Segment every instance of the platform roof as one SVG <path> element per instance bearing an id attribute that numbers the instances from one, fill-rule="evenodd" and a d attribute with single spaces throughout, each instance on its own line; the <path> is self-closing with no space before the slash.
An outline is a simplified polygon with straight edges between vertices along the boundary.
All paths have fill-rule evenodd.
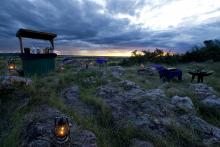
<path id="1" fill-rule="evenodd" d="M 16 37 L 30 38 L 34 39 L 49 40 L 53 40 L 56 36 L 57 38 L 57 34 L 45 32 L 36 31 L 27 29 L 19 29 L 16 34 Z"/>

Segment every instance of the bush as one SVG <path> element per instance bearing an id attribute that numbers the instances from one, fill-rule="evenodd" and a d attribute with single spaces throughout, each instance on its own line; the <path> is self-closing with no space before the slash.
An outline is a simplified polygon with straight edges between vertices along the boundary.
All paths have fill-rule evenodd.
<path id="1" fill-rule="evenodd" d="M 139 51 L 135 50 L 133 51 L 131 56 L 129 59 L 125 59 L 118 65 L 127 66 L 137 64 L 145 63 L 147 62 L 162 63 L 173 64 L 185 62 L 190 62 L 194 61 L 198 62 L 202 62 L 210 60 L 213 61 L 220 61 L 220 41 L 218 40 L 208 40 L 204 41 L 204 46 L 202 47 L 196 47 L 198 46 L 193 47 L 190 51 L 188 51 L 184 54 L 172 54 L 168 52 L 165 52 L 161 49 L 156 48 L 153 52 L 146 50 Z"/>

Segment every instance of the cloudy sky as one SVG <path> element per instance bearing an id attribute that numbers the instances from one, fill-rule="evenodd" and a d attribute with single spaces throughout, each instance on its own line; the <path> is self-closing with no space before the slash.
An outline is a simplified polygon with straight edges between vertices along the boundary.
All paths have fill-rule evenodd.
<path id="1" fill-rule="evenodd" d="M 181 53 L 186 51 L 195 45 L 202 45 L 203 40 L 212 39 L 220 39 L 220 0 L 0 0 L 0 52 L 10 52 L 19 51 L 18 39 L 14 36 L 19 28 L 25 28 L 42 31 L 53 32 L 58 34 L 55 44 L 57 49 L 64 54 L 97 55 L 130 55 L 130 51 L 136 49 L 148 49 L 161 48 L 168 51 Z M 38 41 L 32 41 L 25 39 L 24 44 L 30 47 L 39 47 L 49 45 L 44 42 Z"/>

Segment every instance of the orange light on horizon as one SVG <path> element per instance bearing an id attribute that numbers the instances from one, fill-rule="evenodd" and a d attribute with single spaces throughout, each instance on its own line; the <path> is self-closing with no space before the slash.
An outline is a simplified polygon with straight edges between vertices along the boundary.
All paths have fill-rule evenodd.
<path id="1" fill-rule="evenodd" d="M 107 49 L 99 50 L 93 49 L 95 50 L 91 49 L 89 50 L 88 48 L 87 50 L 81 49 L 73 49 L 75 50 L 70 50 L 64 51 L 66 50 L 60 51 L 59 50 L 59 55 L 68 55 L 85 56 L 104 56 L 121 57 L 128 57 L 132 56 L 132 54 L 133 50 L 125 49 Z M 163 51 L 163 54 L 159 55 L 160 56 L 169 56 L 167 55 L 172 56 L 176 54 L 173 52 L 167 51 Z M 145 54 L 141 51 L 137 51 L 137 54 L 142 55 L 143 55 Z"/>
<path id="2" fill-rule="evenodd" d="M 70 55 L 85 56 L 105 56 L 120 57 L 127 57 L 131 56 L 131 52 L 133 51 L 129 50 L 123 50 L 117 49 L 119 50 L 115 49 L 108 49 L 104 50 L 78 50 L 66 51 L 62 51 L 62 53 L 60 54 L 65 55 Z"/>
<path id="3" fill-rule="evenodd" d="M 162 55 L 163 56 L 169 56 L 167 55 L 172 56 L 176 53 L 169 52 L 166 52 L 164 51 Z"/>

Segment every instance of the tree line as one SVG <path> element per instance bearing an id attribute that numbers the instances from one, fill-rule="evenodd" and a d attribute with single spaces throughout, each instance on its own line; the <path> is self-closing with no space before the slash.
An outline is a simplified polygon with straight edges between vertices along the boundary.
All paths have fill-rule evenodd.
<path id="1" fill-rule="evenodd" d="M 202 62 L 210 60 L 216 62 L 216 61 L 220 61 L 220 41 L 218 40 L 205 40 L 203 43 L 205 44 L 201 47 L 195 46 L 190 50 L 183 54 L 173 54 L 169 52 L 166 52 L 161 49 L 156 48 L 153 52 L 149 50 L 144 50 L 140 51 L 136 50 L 132 51 L 131 57 L 127 59 L 122 60 L 121 65 L 128 65 L 139 64 L 148 62 L 161 63 L 173 64 L 177 63 L 194 62 Z"/>

